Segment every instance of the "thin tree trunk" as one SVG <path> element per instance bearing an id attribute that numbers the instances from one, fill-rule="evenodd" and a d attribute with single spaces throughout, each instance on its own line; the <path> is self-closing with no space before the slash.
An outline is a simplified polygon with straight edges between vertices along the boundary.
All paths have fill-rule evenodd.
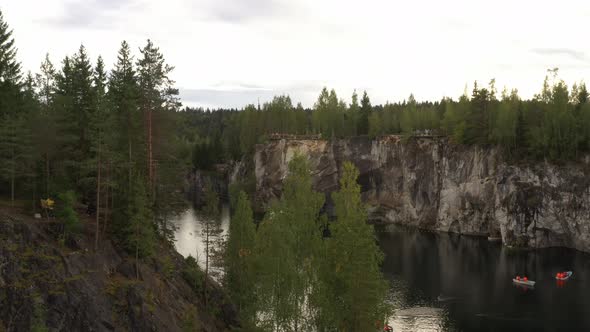
<path id="1" fill-rule="evenodd" d="M 14 204 L 15 194 L 14 195 L 15 187 L 15 181 L 14 170 L 11 175 L 11 205 L 13 208 Z"/>
<path id="2" fill-rule="evenodd" d="M 49 194 L 49 181 L 50 173 L 49 175 L 50 167 L 48 151 L 45 155 L 45 161 L 46 183 L 46 195 L 48 198 Z"/>
<path id="3" fill-rule="evenodd" d="M 139 280 L 139 268 L 138 264 L 139 256 L 139 226 L 136 222 L 136 240 L 135 238 L 136 244 L 135 262 L 136 270 L 136 279 Z"/>
<path id="4" fill-rule="evenodd" d="M 139 255 L 139 251 L 138 247 L 139 247 L 138 243 L 136 243 L 136 253 L 135 257 L 136 275 L 136 279 L 139 280 L 139 268 L 138 263 Z"/>
<path id="5" fill-rule="evenodd" d="M 131 187 L 132 169 L 132 152 L 131 141 L 131 137 L 129 134 L 128 139 L 128 176 L 129 188 Z"/>
<path id="6" fill-rule="evenodd" d="M 105 233 L 106 234 L 108 220 L 109 210 L 109 197 L 110 187 L 108 184 L 105 189 L 105 211 L 103 219 L 103 237 Z M 110 181 L 110 163 L 111 162 L 107 163 L 107 170 L 106 179 L 107 185 Z"/>
<path id="7" fill-rule="evenodd" d="M 33 213 L 35 216 L 36 212 L 36 183 L 37 185 L 36 178 L 36 173 L 34 176 L 33 191 L 33 195 L 32 199 L 33 205 Z"/>
<path id="8" fill-rule="evenodd" d="M 10 180 L 11 186 L 11 207 L 15 206 L 14 205 L 14 201 L 15 175 L 15 162 L 16 164 L 15 158 L 16 160 L 15 155 L 14 146 L 12 146 L 11 151 L 11 176 Z M 15 139 L 14 137 L 15 135 L 13 131 L 13 134 L 13 140 Z"/>
<path id="9" fill-rule="evenodd" d="M 98 143 L 97 164 L 97 182 L 96 205 L 96 219 L 95 242 L 95 252 L 98 248 L 99 239 L 100 225 L 99 221 L 100 215 L 100 204 L 101 182 L 101 151 L 100 132 L 99 135 Z"/>
<path id="10" fill-rule="evenodd" d="M 147 115 L 147 124 L 148 146 L 148 175 L 150 187 L 153 186 L 153 158 L 152 135 L 152 114 L 151 107 L 148 106 Z"/>
<path id="11" fill-rule="evenodd" d="M 206 263 L 205 272 L 204 291 L 205 305 L 206 307 L 208 302 L 207 295 L 207 285 L 208 277 L 209 257 L 209 222 L 207 219 L 206 224 Z"/>

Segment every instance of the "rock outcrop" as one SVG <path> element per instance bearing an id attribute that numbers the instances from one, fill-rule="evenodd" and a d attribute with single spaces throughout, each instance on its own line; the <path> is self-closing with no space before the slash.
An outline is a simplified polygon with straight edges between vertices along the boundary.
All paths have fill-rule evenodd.
<path id="1" fill-rule="evenodd" d="M 69 238 L 65 243 L 58 241 L 61 224 L 33 218 L 11 211 L 0 211 L 0 331 L 187 331 L 229 331 L 238 325 L 236 311 L 220 287 L 210 282 L 208 307 L 203 304 L 203 291 L 197 291 L 185 280 L 186 263 L 182 257 L 167 245 L 159 244 L 156 250 L 158 254 L 140 262 L 138 276 L 135 267 L 135 259 L 116 247 L 107 239 L 102 239 L 99 251 L 93 251 L 93 235 L 89 231 Z"/>
<path id="2" fill-rule="evenodd" d="M 519 165 L 507 162 L 499 149 L 462 146 L 449 143 L 445 138 L 416 138 L 404 139 L 399 136 L 386 136 L 373 140 L 363 137 L 327 141 L 321 140 L 276 140 L 257 146 L 254 159 L 258 202 L 263 205 L 280 196 L 283 180 L 287 173 L 287 163 L 297 154 L 307 155 L 311 165 L 315 189 L 327 194 L 338 189 L 339 172 L 344 161 L 352 161 L 360 171 L 359 181 L 362 186 L 363 198 L 369 207 L 370 217 L 373 221 L 404 224 L 432 230 L 465 234 L 500 237 L 506 245 L 529 247 L 563 246 L 590 252 L 590 157 L 565 165 L 557 165 L 544 162 Z"/>

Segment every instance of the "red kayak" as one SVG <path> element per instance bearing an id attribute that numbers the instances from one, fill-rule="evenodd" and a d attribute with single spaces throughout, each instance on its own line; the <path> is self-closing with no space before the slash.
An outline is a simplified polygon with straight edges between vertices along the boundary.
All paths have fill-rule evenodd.
<path id="1" fill-rule="evenodd" d="M 566 280 L 570 278 L 573 274 L 573 272 L 572 271 L 569 271 L 565 272 L 561 272 L 557 273 L 555 278 L 558 280 Z"/>

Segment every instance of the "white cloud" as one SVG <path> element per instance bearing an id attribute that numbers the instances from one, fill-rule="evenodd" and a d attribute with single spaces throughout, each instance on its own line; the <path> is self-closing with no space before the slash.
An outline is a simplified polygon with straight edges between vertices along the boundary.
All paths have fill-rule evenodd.
<path id="1" fill-rule="evenodd" d="M 560 67 L 560 76 L 570 83 L 590 77 L 590 45 L 583 39 L 590 12 L 590 4 L 583 0 L 555 2 L 546 0 L 532 2 L 503 0 L 494 2 L 467 0 L 434 1 L 252 0 L 149 1 L 135 0 L 47 1 L 21 0 L 7 2 L 1 7 L 8 22 L 14 30 L 20 56 L 26 69 L 35 71 L 47 51 L 56 62 L 84 43 L 92 56 L 103 55 L 107 64 L 113 63 L 121 40 L 126 39 L 136 50 L 150 37 L 159 46 L 170 64 L 176 67 L 174 76 L 188 104 L 237 107 L 250 102 L 264 101 L 275 94 L 286 93 L 310 107 L 323 85 L 335 88 L 341 97 L 348 99 L 353 89 L 367 90 L 375 103 L 405 99 L 412 91 L 418 99 L 438 99 L 444 96 L 456 97 L 462 93 L 465 85 L 477 80 L 484 84 L 494 77 L 498 86 L 517 87 L 524 97 L 529 97 L 539 90 L 547 68 Z"/>

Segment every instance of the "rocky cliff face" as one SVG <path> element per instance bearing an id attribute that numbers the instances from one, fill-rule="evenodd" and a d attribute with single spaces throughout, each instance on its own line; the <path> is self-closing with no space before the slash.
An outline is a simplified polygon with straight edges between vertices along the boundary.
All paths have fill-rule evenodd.
<path id="1" fill-rule="evenodd" d="M 315 189 L 328 194 L 338 188 L 339 172 L 344 161 L 351 161 L 359 168 L 364 200 L 368 203 L 371 220 L 404 224 L 432 230 L 498 237 L 507 245 L 531 247 L 563 246 L 590 252 L 590 156 L 574 164 L 560 166 L 547 163 L 516 165 L 508 163 L 498 149 L 460 146 L 455 145 L 442 138 L 415 138 L 404 140 L 398 136 L 387 136 L 374 140 L 360 137 L 330 141 L 316 140 L 277 140 L 258 146 L 254 158 L 258 202 L 263 205 L 280 195 L 283 180 L 286 175 L 288 162 L 298 153 L 308 156 L 312 169 Z"/>

